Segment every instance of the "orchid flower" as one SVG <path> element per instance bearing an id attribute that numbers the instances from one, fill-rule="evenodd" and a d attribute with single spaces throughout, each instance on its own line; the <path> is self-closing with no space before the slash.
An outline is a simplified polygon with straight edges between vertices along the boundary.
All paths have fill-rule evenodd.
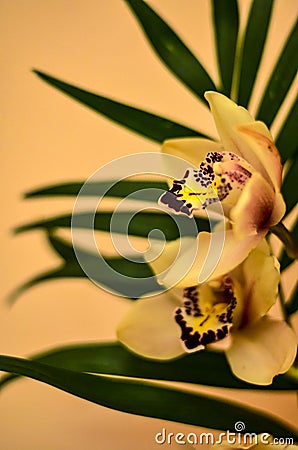
<path id="1" fill-rule="evenodd" d="M 264 238 L 269 228 L 279 223 L 285 212 L 285 205 L 280 192 L 282 169 L 280 158 L 269 131 L 264 123 L 255 121 L 248 112 L 221 94 L 209 91 L 205 95 L 210 105 L 222 143 L 196 138 L 168 140 L 164 144 L 161 152 L 188 160 L 194 168 L 188 168 L 182 179 L 174 181 L 170 190 L 161 196 L 160 203 L 168 206 L 174 211 L 191 217 L 196 210 L 207 208 L 220 201 L 226 218 L 224 242 L 220 249 L 221 226 L 216 226 L 212 233 L 200 232 L 196 238 L 186 237 L 166 243 L 162 252 L 156 257 L 154 243 L 145 257 L 159 281 L 168 291 L 149 298 L 138 299 L 119 325 L 118 337 L 121 342 L 133 351 L 149 358 L 162 359 L 174 358 L 186 352 L 201 350 L 214 343 L 225 342 L 227 359 L 234 374 L 242 380 L 259 385 L 269 385 L 275 375 L 286 372 L 292 366 L 296 353 L 296 338 L 291 328 L 284 321 L 268 318 L 266 314 L 276 301 L 280 277 L 278 260 L 270 253 L 269 246 Z M 212 240 L 219 243 L 217 253 L 211 267 L 208 261 Z"/>
<path id="2" fill-rule="evenodd" d="M 242 243 L 242 260 L 246 257 L 251 249 L 257 246 L 267 232 L 269 228 L 279 223 L 285 213 L 285 204 L 280 191 L 282 176 L 282 168 L 279 154 L 273 142 L 272 136 L 264 123 L 255 120 L 245 108 L 238 106 L 232 101 L 220 93 L 214 92 L 206 92 L 205 96 L 210 106 L 221 141 L 220 143 L 200 138 L 186 138 L 167 140 L 162 147 L 162 153 L 178 157 L 190 162 L 194 168 L 189 168 L 181 179 L 174 181 L 170 190 L 161 196 L 160 203 L 167 206 L 176 213 L 184 214 L 190 217 L 198 210 L 202 210 L 217 202 L 221 202 L 225 216 L 232 225 L 232 239 Z M 237 257 L 235 266 L 240 262 Z"/>
<path id="3" fill-rule="evenodd" d="M 189 285 L 183 289 L 174 288 L 149 298 L 141 298 L 135 302 L 121 322 L 118 328 L 118 339 L 131 350 L 145 357 L 164 360 L 177 357 L 185 353 L 204 349 L 208 345 L 218 342 L 229 336 L 228 346 L 225 350 L 228 361 L 234 374 L 242 380 L 259 385 L 271 384 L 273 377 L 280 373 L 284 373 L 292 366 L 296 353 L 296 338 L 294 332 L 284 321 L 268 318 L 266 314 L 276 300 L 279 280 L 279 263 L 271 253 L 266 240 L 262 241 L 237 268 L 223 274 L 217 273 L 202 284 Z M 151 266 L 155 272 L 160 266 L 153 263 Z"/>

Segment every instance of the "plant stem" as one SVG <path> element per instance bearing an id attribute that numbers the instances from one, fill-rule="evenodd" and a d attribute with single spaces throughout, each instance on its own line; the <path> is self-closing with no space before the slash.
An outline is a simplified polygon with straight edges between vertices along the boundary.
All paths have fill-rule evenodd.
<path id="1" fill-rule="evenodd" d="M 288 371 L 286 374 L 287 374 L 287 376 L 297 382 L 298 382 L 298 369 L 295 365 L 295 363 Z"/>
<path id="2" fill-rule="evenodd" d="M 272 227 L 270 227 L 270 231 L 278 237 L 282 242 L 289 257 L 293 259 L 298 259 L 298 248 L 295 242 L 291 233 L 290 233 L 282 222 L 281 222 L 276 225 Z"/>

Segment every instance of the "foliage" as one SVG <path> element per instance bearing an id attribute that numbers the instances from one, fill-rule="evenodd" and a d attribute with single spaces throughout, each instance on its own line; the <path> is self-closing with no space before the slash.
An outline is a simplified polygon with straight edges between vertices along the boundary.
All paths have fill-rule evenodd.
<path id="1" fill-rule="evenodd" d="M 160 363 L 148 361 L 131 354 L 115 343 L 92 345 L 78 345 L 71 348 L 57 348 L 46 354 L 38 355 L 28 360 L 0 356 L 0 369 L 14 374 L 31 377 L 98 404 L 123 411 L 218 429 L 226 429 L 240 417 L 246 421 L 246 431 L 255 432 L 265 431 L 280 436 L 292 436 L 297 439 L 295 432 L 278 420 L 243 406 L 202 395 L 197 395 L 151 384 L 147 381 L 151 379 L 206 384 L 228 388 L 248 389 L 252 386 L 233 378 L 223 354 L 206 351 L 197 355 L 190 355 L 176 361 Z M 261 61 L 269 27 L 274 0 L 253 0 L 244 35 L 239 33 L 239 19 L 238 2 L 234 0 L 212 1 L 213 24 L 220 82 L 217 87 L 201 63 L 163 19 L 143 0 L 126 0 L 127 5 L 143 30 L 149 44 L 160 60 L 201 102 L 205 102 L 204 91 L 216 90 L 230 96 L 244 106 L 248 106 Z M 169 138 L 199 136 L 207 137 L 203 131 L 191 129 L 183 125 L 123 103 L 82 89 L 36 69 L 36 75 L 53 87 L 89 108 L 133 132 L 160 143 Z M 270 126 L 280 109 L 295 76 L 295 57 L 297 53 L 298 30 L 296 25 L 290 32 L 266 85 L 257 109 L 257 117 Z M 71 214 L 18 226 L 16 233 L 22 233 L 38 229 L 44 230 L 49 246 L 60 258 L 60 265 L 49 272 L 37 276 L 25 284 L 17 293 L 40 282 L 67 277 L 88 277 L 79 265 L 71 245 L 57 236 L 56 229 L 71 227 Z M 296 203 L 296 187 L 298 155 L 294 128 L 298 118 L 297 101 L 295 101 L 281 127 L 276 140 L 283 162 L 289 166 L 283 185 L 283 193 L 287 206 L 287 214 L 292 211 Z M 129 232 L 131 236 L 146 237 L 151 229 L 158 227 L 163 230 L 168 241 L 177 238 L 177 227 L 170 216 L 156 211 L 137 213 L 130 225 Z M 152 272 L 143 260 L 132 262 L 119 257 L 106 259 L 109 265 L 129 275 L 151 277 L 149 282 L 136 285 L 136 297 L 161 288 L 152 277 Z M 167 188 L 164 182 L 149 180 L 123 180 L 117 182 L 105 195 L 111 198 L 122 198 L 135 193 L 135 199 L 150 202 L 157 200 L 139 191 L 148 187 Z M 25 198 L 72 196 L 74 200 L 83 185 L 83 179 L 45 187 L 26 193 Z M 85 257 L 94 265 L 94 278 L 105 286 L 116 289 L 112 282 L 99 267 L 96 257 L 86 251 Z M 109 232 L 112 212 L 106 209 L 96 214 L 94 226 L 98 232 Z M 268 390 L 292 390 L 297 388 L 297 382 L 288 375 L 278 376 Z M 88 195 L 99 197 L 106 189 L 105 181 L 88 185 Z M 297 288 L 287 304 L 287 315 L 294 314 L 298 309 Z M 293 261 L 284 251 L 281 256 L 281 270 L 285 270 Z M 78 217 L 82 228 L 88 227 L 87 212 Z M 121 225 L 125 213 L 118 213 L 117 232 L 122 234 Z M 125 296 L 128 290 L 125 283 L 116 287 L 117 292 Z M 199 229 L 209 229 L 205 221 L 198 219 Z M 2 379 L 3 386 L 16 376 L 7 376 Z M 106 374 L 120 375 L 122 378 L 108 378 Z M 297 222 L 293 229 L 293 235 L 297 238 Z M 87 371 L 101 376 L 83 373 Z M 133 379 L 142 378 L 142 382 Z"/>

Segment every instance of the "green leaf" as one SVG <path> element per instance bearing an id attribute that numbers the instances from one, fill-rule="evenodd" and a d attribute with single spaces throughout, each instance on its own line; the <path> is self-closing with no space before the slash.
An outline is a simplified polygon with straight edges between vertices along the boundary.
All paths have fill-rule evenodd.
<path id="1" fill-rule="evenodd" d="M 282 159 L 282 164 L 289 158 L 293 158 L 298 159 L 298 151 L 296 131 L 297 127 L 298 119 L 298 103 L 297 98 L 293 104 L 283 125 L 279 132 L 278 136 L 276 140 L 276 145 L 278 149 Z"/>
<path id="2" fill-rule="evenodd" d="M 280 270 L 282 271 L 286 269 L 293 261 L 293 259 L 289 257 L 285 250 L 283 250 L 283 251 L 280 258 Z M 292 229 L 290 230 L 293 238 L 296 243 L 298 244 L 298 220 L 296 220 L 296 222 Z"/>
<path id="3" fill-rule="evenodd" d="M 48 240 L 54 251 L 63 259 L 63 263 L 59 267 L 41 274 L 31 279 L 15 291 L 11 296 L 12 302 L 24 291 L 42 282 L 64 278 L 78 278 L 86 277 L 107 288 L 111 291 L 133 299 L 150 292 L 162 291 L 164 289 L 158 284 L 150 267 L 141 256 L 131 261 L 122 257 L 113 257 L 100 259 L 99 256 L 77 248 L 75 253 L 71 244 L 60 238 L 49 233 Z M 88 275 L 84 271 L 78 262 L 78 258 L 83 263 Z"/>
<path id="4" fill-rule="evenodd" d="M 82 372 L 88 372 L 123 376 L 141 378 L 191 383 L 228 388 L 253 389 L 284 390 L 296 390 L 298 385 L 286 375 L 275 377 L 273 384 L 269 386 L 257 386 L 246 383 L 233 376 L 223 353 L 208 351 L 197 352 L 172 361 L 156 361 L 142 358 L 132 353 L 117 343 L 96 343 L 61 347 L 35 356 L 29 359 L 57 367 Z M 2 384 L 6 383 L 15 378 L 15 376 L 10 375 L 2 379 Z"/>
<path id="5" fill-rule="evenodd" d="M 290 166 L 285 176 L 282 186 L 282 191 L 283 195 L 287 208 L 287 213 L 289 213 L 296 204 L 297 202 L 297 190 L 298 168 L 298 157 L 293 161 L 292 161 Z"/>
<path id="6" fill-rule="evenodd" d="M 86 273 L 81 268 L 78 259 L 83 262 L 85 267 L 88 268 L 88 274 L 89 278 L 100 284 L 105 286 L 116 292 L 133 299 L 150 292 L 162 291 L 163 289 L 157 282 L 150 267 L 141 256 L 131 261 L 122 257 L 106 257 L 102 260 L 96 255 L 77 248 L 75 253 L 71 244 L 49 232 L 48 235 L 48 241 L 57 254 L 64 259 L 65 265 L 61 274 L 60 269 L 59 277 L 78 277 L 76 276 L 87 277 Z M 111 268 L 117 273 L 125 276 L 116 279 L 114 273 L 109 269 Z"/>
<path id="7" fill-rule="evenodd" d="M 142 0 L 125 0 L 138 20 L 149 42 L 161 60 L 174 75 L 181 81 L 196 95 L 205 103 L 204 92 L 210 90 L 216 90 L 214 83 L 204 68 L 187 47 L 162 18 Z"/>
<path id="8" fill-rule="evenodd" d="M 85 273 L 82 270 L 77 264 L 67 263 L 69 264 L 64 264 L 58 267 L 48 271 L 46 271 L 33 277 L 12 292 L 9 297 L 9 301 L 12 303 L 16 301 L 19 296 L 27 290 L 47 281 L 57 280 L 61 278 L 75 278 L 86 277 Z"/>
<path id="9" fill-rule="evenodd" d="M 162 231 L 162 233 L 155 233 L 151 237 L 155 239 L 160 239 L 173 240 L 183 236 L 197 236 L 199 231 L 210 231 L 208 220 L 200 219 L 195 219 L 196 225 L 187 217 L 172 214 L 168 214 L 149 212 L 138 212 L 133 216 L 134 212 L 113 212 L 104 211 L 96 213 L 82 213 L 73 215 L 69 214 L 54 217 L 50 219 L 37 221 L 17 227 L 15 231 L 18 233 L 41 228 L 50 229 L 58 227 L 89 229 L 93 229 L 107 232 L 116 233 L 141 237 L 147 237 L 150 232 L 157 229 Z"/>
<path id="10" fill-rule="evenodd" d="M 170 388 L 132 379 L 92 375 L 44 365 L 40 363 L 7 356 L 0 356 L 0 370 L 26 376 L 38 380 L 81 398 L 106 407 L 129 413 L 210 428 L 226 430 L 231 428 L 240 417 L 246 424 L 245 432 L 252 432 L 257 433 L 266 432 L 278 437 L 292 437 L 296 440 L 297 436 L 294 430 L 288 425 L 281 422 L 281 420 L 241 405 L 200 394 L 189 393 Z"/>
<path id="11" fill-rule="evenodd" d="M 252 92 L 262 56 L 270 21 L 273 3 L 273 0 L 255 0 L 253 1 L 245 31 L 243 45 L 241 50 L 240 63 L 240 69 L 238 91 L 238 103 L 245 107 L 248 105 Z"/>
<path id="12" fill-rule="evenodd" d="M 69 263 L 73 263 L 79 266 L 75 254 L 72 244 L 61 238 L 57 236 L 55 236 L 54 232 L 51 231 L 53 230 L 47 230 L 46 235 L 48 243 L 56 253 L 58 256 L 62 258 L 65 262 Z"/>
<path id="13" fill-rule="evenodd" d="M 257 115 L 258 119 L 263 121 L 270 127 L 283 101 L 296 74 L 297 68 L 296 59 L 297 61 L 298 47 L 298 25 L 297 21 L 291 32 L 275 66 L 272 71 L 272 74 L 269 80 L 263 95 Z"/>
<path id="14" fill-rule="evenodd" d="M 217 58 L 220 73 L 223 87 L 223 93 L 229 97 L 230 97 L 232 81 L 233 76 L 238 34 L 239 22 L 239 16 L 237 0 L 212 0 L 212 10 L 216 44 Z"/>
<path id="15" fill-rule="evenodd" d="M 75 182 L 58 184 L 30 191 L 25 194 L 25 198 L 39 197 L 44 196 L 76 196 L 80 193 L 80 195 L 101 197 L 103 196 L 121 198 L 133 195 L 133 199 L 152 202 L 156 202 L 156 194 L 153 189 L 168 190 L 168 183 L 161 181 L 131 181 L 125 180 L 115 181 L 112 187 L 110 187 L 114 180 L 109 180 L 111 181 L 93 182 L 86 183 L 83 181 L 79 181 Z M 81 193 L 79 192 L 84 185 L 84 188 Z"/>
<path id="16" fill-rule="evenodd" d="M 143 136 L 158 142 L 162 142 L 168 138 L 196 136 L 207 137 L 199 132 L 167 119 L 147 112 L 142 110 L 84 90 L 37 70 L 33 70 L 37 75 L 52 86 L 58 89 L 69 96 L 88 107 L 105 116 L 109 119 Z"/>
<path id="17" fill-rule="evenodd" d="M 286 305 L 286 310 L 288 315 L 291 315 L 298 311 L 298 283 L 297 283 L 294 289 L 290 299 L 289 301 Z"/>

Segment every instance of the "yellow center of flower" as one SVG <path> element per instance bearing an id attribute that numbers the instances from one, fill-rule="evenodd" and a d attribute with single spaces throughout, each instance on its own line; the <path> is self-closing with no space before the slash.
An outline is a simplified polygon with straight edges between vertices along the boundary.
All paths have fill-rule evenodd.
<path id="1" fill-rule="evenodd" d="M 233 314 L 236 304 L 236 299 L 234 295 L 232 283 L 228 277 L 224 277 L 216 288 L 210 284 L 206 284 L 202 286 L 191 287 L 184 290 L 184 306 L 175 310 L 175 319 L 181 330 L 181 339 L 185 348 L 189 352 L 196 351 L 202 349 L 208 344 L 223 339 L 227 335 L 232 324 Z"/>
<path id="2" fill-rule="evenodd" d="M 182 213 L 191 217 L 194 210 L 203 209 L 216 202 L 224 200 L 233 193 L 233 198 L 236 199 L 250 177 L 251 173 L 246 162 L 238 156 L 230 152 L 209 152 L 198 169 L 187 169 L 182 180 L 174 180 L 171 189 L 160 197 L 160 203 L 166 205 L 177 213 Z M 238 191 L 238 194 L 234 194 Z"/>

